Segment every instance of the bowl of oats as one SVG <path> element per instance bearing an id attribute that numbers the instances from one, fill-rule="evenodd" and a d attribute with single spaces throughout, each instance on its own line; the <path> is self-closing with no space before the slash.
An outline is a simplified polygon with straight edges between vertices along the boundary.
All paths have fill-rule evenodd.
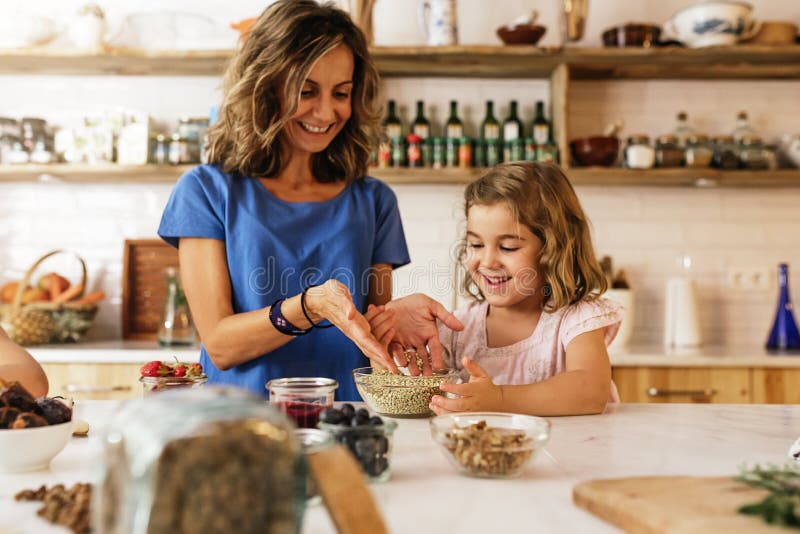
<path id="1" fill-rule="evenodd" d="M 507 413 L 485 412 L 463 412 L 436 416 L 429 422 L 432 437 L 441 447 L 447 459 L 460 473 L 470 476 L 482 478 L 512 478 L 520 475 L 539 449 L 548 441 L 550 433 L 550 424 L 548 420 L 540 417 Z"/>
<path id="2" fill-rule="evenodd" d="M 435 395 L 444 395 L 440 387 L 444 382 L 459 382 L 458 370 L 444 370 L 428 376 L 422 375 L 416 376 L 404 374 L 394 374 L 386 370 L 375 369 L 371 367 L 355 368 L 352 373 L 358 392 L 371 410 L 385 416 L 396 418 L 422 418 L 434 415 L 429 406 L 431 398 Z"/>

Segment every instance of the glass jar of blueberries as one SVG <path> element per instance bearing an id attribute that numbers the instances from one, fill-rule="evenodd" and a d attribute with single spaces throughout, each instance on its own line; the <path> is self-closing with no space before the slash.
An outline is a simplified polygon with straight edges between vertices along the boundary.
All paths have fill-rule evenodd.
<path id="1" fill-rule="evenodd" d="M 347 447 L 356 459 L 363 471 L 371 481 L 380 482 L 387 480 L 391 475 L 390 456 L 393 434 L 397 427 L 397 423 L 390 420 L 385 420 L 379 416 L 371 416 L 366 408 L 355 409 L 351 403 L 345 403 L 339 408 L 328 408 L 320 414 L 319 428 L 332 434 L 335 440 Z"/>

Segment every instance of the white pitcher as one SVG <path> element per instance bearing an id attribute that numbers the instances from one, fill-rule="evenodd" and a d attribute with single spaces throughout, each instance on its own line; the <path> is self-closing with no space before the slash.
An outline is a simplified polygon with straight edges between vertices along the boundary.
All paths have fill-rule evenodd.
<path id="1" fill-rule="evenodd" d="M 421 0 L 419 13 L 420 21 L 420 25 L 428 45 L 433 46 L 437 46 L 458 45 L 457 0 Z"/>

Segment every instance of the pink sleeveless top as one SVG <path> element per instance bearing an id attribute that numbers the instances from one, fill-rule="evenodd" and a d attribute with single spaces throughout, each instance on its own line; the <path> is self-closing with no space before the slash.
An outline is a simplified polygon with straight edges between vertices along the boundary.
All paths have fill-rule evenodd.
<path id="1" fill-rule="evenodd" d="M 566 370 L 566 348 L 577 335 L 603 328 L 606 346 L 610 344 L 618 332 L 624 314 L 622 306 L 611 300 L 600 298 L 592 301 L 581 301 L 551 313 L 543 312 L 531 336 L 511 345 L 502 347 L 488 347 L 486 330 L 487 302 L 475 302 L 453 313 L 464 325 L 464 330 L 457 333 L 439 323 L 439 337 L 446 351 L 445 362 L 448 366 L 461 370 L 461 379 L 468 380 L 470 376 L 461 364 L 461 357 L 467 356 L 476 361 L 489 375 L 496 385 L 521 385 L 539 382 L 550 378 Z M 610 401 L 618 402 L 619 398 L 614 384 L 611 383 Z"/>

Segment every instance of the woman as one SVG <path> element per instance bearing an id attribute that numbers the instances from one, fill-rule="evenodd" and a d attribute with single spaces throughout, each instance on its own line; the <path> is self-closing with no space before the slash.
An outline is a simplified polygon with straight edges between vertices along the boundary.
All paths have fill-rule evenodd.
<path id="1" fill-rule="evenodd" d="M 419 296 L 384 308 L 391 298 L 391 270 L 410 262 L 394 193 L 382 182 L 364 177 L 377 117 L 376 106 L 378 77 L 363 35 L 343 11 L 308 0 L 278 0 L 263 12 L 228 67 L 219 119 L 209 130 L 209 165 L 202 165 L 181 176 L 165 208 L 158 235 L 179 249 L 182 282 L 202 342 L 201 359 L 210 381 L 234 384 L 264 393 L 265 382 L 274 377 L 325 376 L 339 380 L 338 399 L 358 399 L 349 371 L 366 363 L 364 355 L 381 366 L 398 370 L 385 348 L 392 337 L 409 347 L 422 347 L 432 339 L 432 352 L 439 352 L 434 317 L 458 328 L 459 324 L 439 304 Z M 380 343 L 371 333 L 369 321 L 379 325 L 382 319 L 395 319 L 397 326 L 383 333 Z"/>

